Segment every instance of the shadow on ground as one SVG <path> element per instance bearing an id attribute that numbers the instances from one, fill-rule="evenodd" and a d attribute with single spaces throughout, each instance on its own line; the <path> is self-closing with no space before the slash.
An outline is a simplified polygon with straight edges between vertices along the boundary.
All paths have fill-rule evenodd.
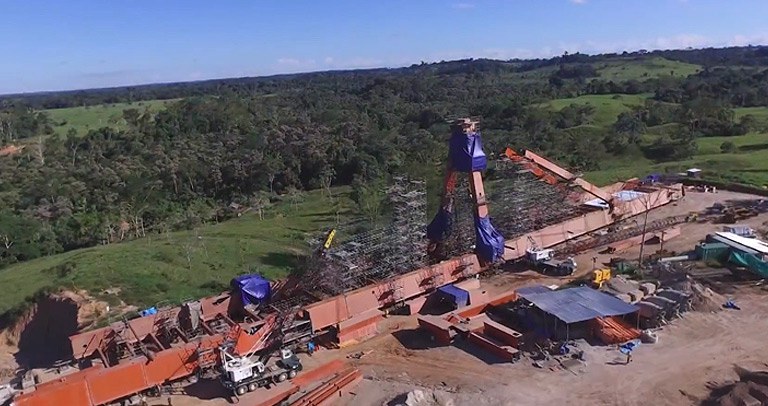
<path id="1" fill-rule="evenodd" d="M 407 329 L 405 330 L 399 330 L 392 333 L 392 334 L 406 349 L 415 350 L 422 350 L 439 347 L 438 346 L 429 335 L 418 329 Z"/>
<path id="2" fill-rule="evenodd" d="M 206 379 L 202 379 L 194 383 L 189 385 L 184 388 L 184 393 L 189 396 L 202 400 L 210 400 L 224 398 L 230 398 L 231 394 L 230 392 L 226 390 L 218 380 Z"/>
<path id="3" fill-rule="evenodd" d="M 279 268 L 293 269 L 297 269 L 301 264 L 303 260 L 302 256 L 296 254 L 290 253 L 275 252 L 271 252 L 260 258 L 261 262 L 265 265 L 271 266 Z"/>
<path id="4" fill-rule="evenodd" d="M 509 364 L 509 362 L 505 361 L 500 358 L 465 340 L 461 339 L 454 340 L 453 346 L 479 359 L 487 364 L 491 365 L 498 364 Z"/>

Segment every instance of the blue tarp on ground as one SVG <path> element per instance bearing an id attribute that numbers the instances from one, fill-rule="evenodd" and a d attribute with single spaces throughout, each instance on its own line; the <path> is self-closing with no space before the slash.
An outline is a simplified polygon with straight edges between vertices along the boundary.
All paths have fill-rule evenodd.
<path id="1" fill-rule="evenodd" d="M 457 308 L 463 307 L 469 305 L 469 293 L 463 289 L 459 288 L 452 284 L 449 284 L 438 288 L 438 292 L 444 297 L 446 297 L 454 303 Z"/>
<path id="2" fill-rule="evenodd" d="M 615 297 L 588 287 L 577 287 L 561 290 L 534 293 L 517 292 L 521 297 L 530 302 L 543 311 L 556 317 L 562 321 L 569 324 L 593 319 L 599 317 L 615 316 L 629 314 L 640 310 L 637 306 L 631 305 Z"/>
<path id="3" fill-rule="evenodd" d="M 456 171 L 466 173 L 485 170 L 487 166 L 487 160 L 482 145 L 481 137 L 479 132 L 465 134 L 460 131 L 455 131 L 452 135 L 449 144 L 449 155 L 452 168 Z"/>
<path id="4" fill-rule="evenodd" d="M 243 305 L 262 303 L 270 298 L 271 288 L 269 281 L 259 275 L 251 274 L 247 274 L 236 277 L 232 279 L 231 284 L 233 291 L 240 294 Z"/>
<path id="5" fill-rule="evenodd" d="M 476 246 L 475 250 L 480 259 L 486 262 L 495 262 L 502 258 L 504 253 L 504 246 L 505 242 L 504 238 L 492 225 L 489 217 L 482 218 L 476 217 L 475 220 L 476 242 Z"/>
<path id="6" fill-rule="evenodd" d="M 427 237 L 430 241 L 437 242 L 444 241 L 449 236 L 452 229 L 452 225 L 453 219 L 451 214 L 444 208 L 440 208 L 433 219 L 427 227 Z"/>

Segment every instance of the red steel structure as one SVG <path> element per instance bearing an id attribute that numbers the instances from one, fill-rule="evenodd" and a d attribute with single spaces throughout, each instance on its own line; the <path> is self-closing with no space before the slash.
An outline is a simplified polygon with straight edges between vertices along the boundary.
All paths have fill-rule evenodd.
<path id="1" fill-rule="evenodd" d="M 238 303 L 237 297 L 224 294 L 186 303 L 180 307 L 162 310 L 155 315 L 122 322 L 70 337 L 75 361 L 93 364 L 78 371 L 38 385 L 34 391 L 22 393 L 13 402 L 19 406 L 39 406 L 57 404 L 77 406 L 103 405 L 213 368 L 218 361 L 217 348 L 227 345 L 239 354 L 251 349 L 267 348 L 271 333 L 288 325 L 303 325 L 316 335 L 330 333 L 341 344 L 354 342 L 376 333 L 376 324 L 383 314 L 382 309 L 393 305 L 392 292 L 396 287 L 399 300 L 406 300 L 433 290 L 438 285 L 450 283 L 476 275 L 486 269 L 475 253 L 469 253 L 323 300 L 307 296 L 306 292 L 291 291 L 282 295 L 306 298 L 299 305 L 280 309 L 274 306 L 257 310 Z M 645 187 L 636 182 L 624 182 L 601 188 L 594 186 L 530 151 L 523 156 L 508 150 L 505 154 L 507 158 L 522 163 L 546 184 L 565 182 L 576 184 L 583 189 L 582 202 L 594 196 L 606 202 L 611 207 L 587 207 L 571 219 L 504 241 L 503 260 L 509 261 L 521 258 L 532 243 L 542 248 L 554 246 L 673 201 L 680 196 L 679 189 L 667 187 Z M 477 214 L 487 215 L 487 209 L 479 171 L 471 174 Z M 290 281 L 277 282 L 275 290 L 286 292 L 296 285 Z M 629 191 L 635 193 L 633 198 L 615 199 L 616 192 Z M 450 188 L 452 176 L 448 175 L 445 186 Z"/>

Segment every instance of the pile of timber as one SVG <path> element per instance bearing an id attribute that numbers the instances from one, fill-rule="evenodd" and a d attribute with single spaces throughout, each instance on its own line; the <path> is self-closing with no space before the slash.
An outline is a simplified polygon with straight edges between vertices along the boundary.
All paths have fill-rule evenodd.
<path id="1" fill-rule="evenodd" d="M 598 318 L 594 319 L 594 335 L 606 344 L 617 344 L 626 342 L 640 337 L 640 331 L 627 325 L 622 321 L 613 317 L 608 317 L 604 318 Z"/>

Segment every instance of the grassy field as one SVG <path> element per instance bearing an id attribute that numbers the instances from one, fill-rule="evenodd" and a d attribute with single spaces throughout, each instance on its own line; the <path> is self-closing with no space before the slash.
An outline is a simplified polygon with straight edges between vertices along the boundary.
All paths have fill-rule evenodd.
<path id="1" fill-rule="evenodd" d="M 630 57 L 627 60 L 619 59 L 607 62 L 594 64 L 602 79 L 617 81 L 632 80 L 641 80 L 666 76 L 688 76 L 696 73 L 702 68 L 698 65 L 690 64 L 682 62 L 669 60 L 661 57 L 655 57 L 639 60 Z"/>
<path id="2" fill-rule="evenodd" d="M 163 300 L 180 301 L 187 298 L 198 297 L 224 290 L 232 277 L 252 270 L 272 278 L 286 275 L 295 265 L 301 254 L 306 252 L 308 235 L 322 232 L 335 223 L 337 209 L 343 221 L 351 212 L 348 188 L 335 189 L 334 204 L 318 192 L 307 193 L 302 202 L 292 204 L 287 202 L 277 203 L 262 221 L 253 213 L 219 224 L 200 227 L 196 230 L 170 233 L 166 235 L 155 234 L 139 240 L 78 250 L 17 264 L 0 271 L 0 286 L 13 286 L 0 295 L 0 315 L 16 306 L 41 289 L 47 287 L 56 288 L 85 289 L 97 296 L 106 288 L 120 287 L 119 297 L 131 305 L 148 306 Z"/>
<path id="3" fill-rule="evenodd" d="M 736 121 L 747 115 L 753 116 L 760 125 L 768 127 L 768 107 L 746 107 L 742 108 L 735 108 L 734 110 Z"/>
<path id="4" fill-rule="evenodd" d="M 122 117 L 124 109 L 134 108 L 142 112 L 146 109 L 155 112 L 162 110 L 168 104 L 177 100 L 152 100 L 140 102 L 109 104 L 68 108 L 43 110 L 50 116 L 56 134 L 65 135 L 72 127 L 77 131 L 78 135 L 84 135 L 90 130 L 106 127 L 113 127 L 119 129 L 125 128 L 126 124 Z"/>
<path id="5" fill-rule="evenodd" d="M 647 95 L 632 95 L 610 94 L 608 95 L 585 95 L 574 98 L 556 99 L 542 105 L 546 106 L 555 111 L 558 111 L 572 104 L 581 105 L 592 105 L 596 110 L 591 124 L 599 126 L 609 126 L 615 122 L 618 115 L 623 112 L 628 111 L 634 106 L 644 105 Z"/>
<path id="6" fill-rule="evenodd" d="M 655 163 L 641 156 L 634 157 L 605 163 L 606 169 L 587 173 L 586 178 L 591 181 L 600 184 L 605 184 L 632 177 L 641 177 L 653 172 L 679 172 L 692 167 L 696 167 L 704 170 L 703 177 L 710 179 L 749 184 L 760 187 L 768 186 L 768 133 L 751 133 L 743 136 L 727 137 L 704 137 L 697 140 L 698 148 L 696 155 L 690 159 L 684 161 L 663 163 Z M 733 142 L 736 147 L 736 151 L 732 153 L 721 153 L 720 146 L 727 141 Z"/>

